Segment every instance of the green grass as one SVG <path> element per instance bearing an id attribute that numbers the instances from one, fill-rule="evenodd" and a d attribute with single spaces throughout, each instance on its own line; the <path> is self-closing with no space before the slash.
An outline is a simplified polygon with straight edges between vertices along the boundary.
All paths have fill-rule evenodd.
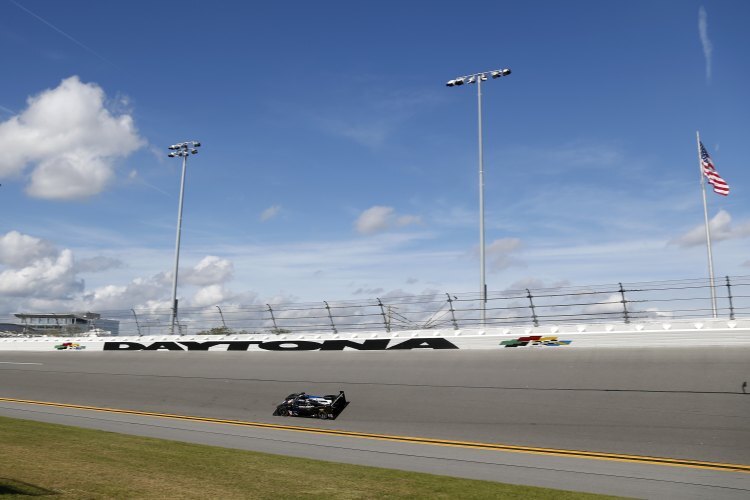
<path id="1" fill-rule="evenodd" d="M 565 499 L 612 498 L 602 496 L 447 477 L 377 468 L 319 461 L 162 440 L 0 417 L 0 495 L 4 500 L 43 497 L 64 499 L 131 498 L 172 498 L 176 499 L 305 498 L 347 499 L 388 498 L 451 498 Z"/>

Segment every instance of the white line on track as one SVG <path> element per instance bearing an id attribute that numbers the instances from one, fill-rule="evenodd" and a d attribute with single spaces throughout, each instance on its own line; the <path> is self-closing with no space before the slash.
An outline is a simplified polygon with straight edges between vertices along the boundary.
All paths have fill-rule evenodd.
<path id="1" fill-rule="evenodd" d="M 0 364 L 6 364 L 25 365 L 43 365 L 43 363 L 27 362 L 0 362 Z"/>

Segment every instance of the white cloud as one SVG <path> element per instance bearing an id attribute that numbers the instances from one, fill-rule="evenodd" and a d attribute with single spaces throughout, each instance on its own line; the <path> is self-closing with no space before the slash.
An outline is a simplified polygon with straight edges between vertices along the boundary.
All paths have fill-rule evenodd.
<path id="1" fill-rule="evenodd" d="M 701 42 L 705 59 L 706 78 L 709 83 L 711 81 L 712 61 L 712 54 L 713 46 L 708 36 L 707 15 L 705 8 L 702 5 L 699 9 L 699 14 L 698 25 Z"/>
<path id="2" fill-rule="evenodd" d="M 202 288 L 197 291 L 190 302 L 191 307 L 203 307 L 217 305 L 225 301 L 229 296 L 227 292 L 221 284 L 214 284 Z"/>
<path id="3" fill-rule="evenodd" d="M 355 223 L 356 230 L 363 234 L 369 234 L 387 229 L 388 225 L 388 220 L 392 215 L 394 211 L 393 207 L 378 206 L 374 206 L 362 212 Z"/>
<path id="4" fill-rule="evenodd" d="M 58 252 L 51 243 L 32 236 L 22 234 L 16 231 L 11 231 L 0 237 L 0 263 L 15 268 L 24 267 L 41 258 L 56 256 Z"/>
<path id="5" fill-rule="evenodd" d="M 126 285 L 106 285 L 95 289 L 81 297 L 80 302 L 92 310 L 120 310 L 134 308 L 164 314 L 171 309 L 171 300 L 170 296 L 172 284 L 171 273 L 160 272 L 148 278 L 138 277 Z M 194 267 L 180 270 L 178 296 L 181 306 L 200 307 L 217 305 L 233 297 L 225 288 L 224 283 L 232 278 L 233 270 L 233 262 L 213 256 L 206 256 Z M 191 285 L 199 287 L 196 291 Z"/>
<path id="6" fill-rule="evenodd" d="M 162 273 L 149 278 L 136 278 L 126 285 L 108 285 L 96 288 L 82 297 L 82 302 L 93 310 L 111 310 L 136 308 L 153 310 L 160 309 L 168 310 L 171 306 L 171 300 L 166 300 L 170 285 Z"/>
<path id="7" fill-rule="evenodd" d="M 362 212 L 355 222 L 355 229 L 362 234 L 371 234 L 387 230 L 394 227 L 401 227 L 421 223 L 421 217 L 413 215 L 396 215 L 394 207 L 384 206 L 374 206 Z"/>
<path id="8" fill-rule="evenodd" d="M 395 225 L 399 227 L 407 226 L 408 225 L 417 224 L 421 223 L 421 217 L 413 215 L 404 215 L 396 217 Z"/>
<path id="9" fill-rule="evenodd" d="M 485 255 L 489 263 L 489 271 L 496 272 L 514 266 L 523 265 L 522 261 L 510 255 L 521 247 L 521 240 L 517 238 L 503 238 L 495 240 L 485 247 Z"/>
<path id="10" fill-rule="evenodd" d="M 583 307 L 582 313 L 587 314 L 614 313 L 618 313 L 623 311 L 623 303 L 621 302 L 622 298 L 620 294 L 615 293 L 610 295 L 600 302 Z"/>
<path id="11" fill-rule="evenodd" d="M 82 83 L 76 75 L 62 81 L 58 87 L 44 91 L 27 99 L 27 109 L 0 124 L 0 150 L 4 151 L 0 159 L 0 178 L 22 175 L 30 165 L 31 173 L 27 193 L 31 196 L 48 199 L 67 200 L 84 198 L 103 192 L 114 176 L 114 159 L 128 155 L 142 146 L 145 142 L 138 134 L 132 117 L 126 113 L 114 115 L 105 106 L 105 92 L 94 83 Z"/>
<path id="12" fill-rule="evenodd" d="M 102 287 L 91 292 L 85 291 L 85 282 L 77 275 L 82 272 L 100 272 L 125 266 L 119 259 L 97 255 L 77 262 L 71 249 L 58 249 L 50 242 L 14 230 L 0 236 L 0 311 L 7 312 L 18 310 L 70 311 L 96 307 L 113 308 L 117 307 L 129 309 L 136 303 L 130 300 L 165 296 L 171 281 L 167 278 L 141 281 L 139 291 L 135 293 L 134 286 L 119 287 L 112 285 Z"/>
<path id="13" fill-rule="evenodd" d="M 710 233 L 712 242 L 750 237 L 750 221 L 746 221 L 736 225 L 732 225 L 731 215 L 724 210 L 720 210 L 709 222 Z M 669 244 L 675 244 L 681 247 L 691 247 L 706 244 L 705 224 L 702 224 L 695 227 L 686 233 L 670 241 Z"/>
<path id="14" fill-rule="evenodd" d="M 11 231 L 0 237 L 0 265 L 5 267 L 0 269 L 0 293 L 5 304 L 13 303 L 13 299 L 23 298 L 27 302 L 35 300 L 44 303 L 70 300 L 84 292 L 84 281 L 76 276 L 81 272 L 99 272 L 115 268 L 123 267 L 123 263 L 117 259 L 101 256 L 96 256 L 76 262 L 73 252 L 69 249 L 58 250 L 51 242 L 15 231 Z"/>
<path id="15" fill-rule="evenodd" d="M 191 269 L 185 270 L 180 273 L 179 281 L 198 286 L 209 286 L 223 283 L 228 281 L 232 278 L 234 271 L 233 263 L 226 259 L 220 258 L 216 256 L 206 256 L 197 264 Z"/>
<path id="16" fill-rule="evenodd" d="M 0 262 L 4 267 L 0 273 L 0 297 L 36 297 L 40 298 L 55 297 L 67 297 L 83 289 L 83 281 L 76 279 L 75 266 L 72 252 L 67 249 L 59 251 L 50 242 L 14 231 L 11 231 L 0 237 Z"/>
<path id="17" fill-rule="evenodd" d="M 273 205 L 262 212 L 260 216 L 260 221 L 265 222 L 277 216 L 281 209 L 281 205 Z"/>
<path id="18" fill-rule="evenodd" d="M 72 249 L 58 249 L 51 242 L 15 231 L 0 236 L 0 311 L 7 312 L 18 310 L 71 311 L 78 310 L 128 310 L 133 307 L 153 311 L 170 309 L 172 280 L 171 273 L 158 272 L 147 278 L 138 277 L 123 286 L 106 281 L 100 286 L 86 290 L 84 280 L 79 278 L 79 273 L 97 273 L 126 267 L 124 262 L 117 258 L 97 255 L 76 261 Z M 181 303 L 198 306 L 213 305 L 239 295 L 232 295 L 224 288 L 224 284 L 233 278 L 234 264 L 229 260 L 213 256 L 205 256 L 193 267 L 181 270 L 180 284 Z"/>
<path id="19" fill-rule="evenodd" d="M 24 267 L 7 269 L 0 272 L 0 295 L 20 297 L 66 297 L 75 292 L 83 291 L 84 282 L 75 278 L 73 255 L 70 250 L 65 249 L 55 256 L 46 256 L 35 260 Z"/>

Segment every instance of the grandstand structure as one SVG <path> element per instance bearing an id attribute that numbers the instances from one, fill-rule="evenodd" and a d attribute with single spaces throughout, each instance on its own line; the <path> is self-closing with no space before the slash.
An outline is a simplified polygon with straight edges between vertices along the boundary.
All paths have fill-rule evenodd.
<path id="1" fill-rule="evenodd" d="M 20 320 L 21 329 L 23 334 L 32 334 L 89 335 L 101 336 L 106 335 L 119 335 L 119 320 L 102 319 L 100 314 L 89 312 L 81 313 L 17 313 L 13 315 Z"/>

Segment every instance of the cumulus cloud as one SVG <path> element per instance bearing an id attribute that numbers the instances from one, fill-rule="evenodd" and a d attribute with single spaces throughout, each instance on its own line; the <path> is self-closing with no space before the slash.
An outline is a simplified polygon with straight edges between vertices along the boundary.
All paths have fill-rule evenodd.
<path id="1" fill-rule="evenodd" d="M 385 206 L 374 206 L 362 212 L 355 222 L 355 229 L 361 234 L 371 234 L 387 230 L 396 227 L 401 227 L 421 223 L 421 217 L 413 215 L 397 215 L 393 207 Z"/>
<path id="2" fill-rule="evenodd" d="M 216 256 L 206 256 L 197 264 L 193 268 L 181 271 L 180 281 L 190 284 L 203 287 L 225 283 L 232 278 L 234 271 L 233 263 L 226 259 L 220 258 Z"/>
<path id="3" fill-rule="evenodd" d="M 109 257 L 97 256 L 76 262 L 71 249 L 58 249 L 51 242 L 15 231 L 11 231 L 0 236 L 0 295 L 6 298 L 11 297 L 47 302 L 57 300 L 68 300 L 84 291 L 84 281 L 76 275 L 81 272 L 97 272 L 124 266 L 121 261 Z"/>
<path id="4" fill-rule="evenodd" d="M 705 59 L 706 80 L 710 82 L 711 78 L 712 54 L 713 47 L 708 35 L 707 13 L 704 7 L 702 5 L 699 9 L 698 23 L 699 33 Z"/>
<path id="5" fill-rule="evenodd" d="M 190 302 L 190 305 L 194 307 L 203 307 L 216 305 L 221 303 L 230 296 L 224 286 L 219 284 L 214 284 L 202 288 L 197 291 Z"/>
<path id="6" fill-rule="evenodd" d="M 731 215 L 724 210 L 720 210 L 709 222 L 710 233 L 712 242 L 750 237 L 750 221 L 746 221 L 739 224 L 733 225 Z M 705 224 L 696 226 L 686 233 L 670 241 L 669 243 L 686 248 L 706 244 Z"/>
<path id="7" fill-rule="evenodd" d="M 357 231 L 363 234 L 369 234 L 387 229 L 388 225 L 388 220 L 392 215 L 394 211 L 393 207 L 377 206 L 373 206 L 362 213 L 355 222 L 355 226 Z"/>
<path id="8" fill-rule="evenodd" d="M 521 247 L 521 240 L 517 238 L 504 238 L 495 240 L 485 247 L 485 255 L 488 261 L 490 272 L 496 272 L 513 266 L 524 265 L 521 261 L 513 256 L 511 254 Z"/>
<path id="9" fill-rule="evenodd" d="M 11 231 L 0 237 L 0 264 L 16 268 L 24 267 L 39 259 L 56 256 L 58 252 L 51 243 L 32 236 L 22 234 L 16 231 Z"/>
<path id="10" fill-rule="evenodd" d="M 171 273 L 160 272 L 149 277 L 137 277 L 125 285 L 107 285 L 93 289 L 82 296 L 80 302 L 92 310 L 117 310 L 133 308 L 163 314 L 172 308 L 170 295 L 172 286 Z M 224 284 L 231 279 L 233 272 L 233 265 L 231 261 L 213 256 L 206 256 L 194 267 L 181 270 L 179 277 L 179 294 L 181 306 L 200 307 L 212 306 L 221 303 L 234 296 L 226 289 Z M 199 287 L 195 290 L 190 286 Z"/>
<path id="11" fill-rule="evenodd" d="M 281 205 L 273 205 L 262 212 L 259 218 L 261 222 L 265 222 L 277 216 L 281 209 Z"/>
<path id="12" fill-rule="evenodd" d="M 55 255 L 41 257 L 21 267 L 5 269 L 0 274 L 0 295 L 19 297 L 67 297 L 76 292 L 82 291 L 84 287 L 83 280 L 77 280 L 75 276 L 73 254 L 66 248 Z"/>
<path id="13" fill-rule="evenodd" d="M 603 300 L 595 304 L 592 304 L 584 307 L 582 312 L 585 314 L 614 313 L 623 312 L 623 304 L 621 295 L 616 293 L 610 295 Z"/>
<path id="14" fill-rule="evenodd" d="M 138 277 L 125 284 L 108 284 L 86 290 L 84 280 L 79 277 L 79 273 L 93 273 L 125 267 L 125 263 L 118 259 L 106 256 L 97 256 L 76 260 L 72 250 L 56 248 L 51 242 L 15 231 L 0 235 L 0 310 L 7 312 L 14 310 L 72 311 L 79 310 L 127 310 L 133 308 L 162 312 L 171 308 L 172 275 L 167 272 L 160 272 L 148 277 Z M 232 279 L 234 271 L 233 263 L 229 260 L 213 256 L 206 256 L 193 267 L 181 270 L 180 283 L 181 304 L 199 307 L 217 304 L 242 295 L 231 294 L 224 285 Z"/>
<path id="15" fill-rule="evenodd" d="M 92 83 L 84 83 L 75 75 L 62 81 L 58 87 L 46 90 L 27 99 L 27 109 L 0 124 L 0 150 L 4 151 L 0 159 L 0 178 L 22 175 L 30 168 L 30 181 L 26 190 L 29 195 L 46 199 L 67 200 L 84 198 L 103 192 L 114 176 L 114 162 L 117 158 L 126 156 L 141 147 L 145 141 L 139 137 L 132 117 L 128 113 L 114 114 L 105 106 L 106 97 L 102 88 Z"/>
<path id="16" fill-rule="evenodd" d="M 170 283 L 162 272 L 149 278 L 137 278 L 125 285 L 108 285 L 96 288 L 83 296 L 83 302 L 93 309 L 106 310 L 128 309 L 134 307 L 150 310 L 167 310 L 171 308 L 171 299 L 167 299 L 167 295 L 170 288 Z"/>

